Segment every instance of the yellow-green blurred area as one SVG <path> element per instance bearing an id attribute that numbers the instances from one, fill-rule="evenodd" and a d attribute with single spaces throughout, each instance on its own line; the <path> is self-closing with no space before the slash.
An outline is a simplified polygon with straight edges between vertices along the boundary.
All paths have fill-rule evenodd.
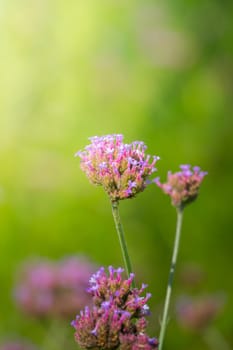
<path id="1" fill-rule="evenodd" d="M 233 196 L 233 168 L 232 164 L 233 144 L 233 2 L 225 0 L 169 1 L 129 0 L 62 0 L 1 0 L 0 5 L 0 184 L 0 338 L 14 334 L 26 337 L 39 344 L 43 342 L 36 322 L 29 320 L 17 310 L 11 297 L 15 272 L 21 262 L 32 255 L 57 259 L 72 254 L 85 254 L 100 266 L 112 265 L 117 267 L 123 265 L 118 239 L 114 228 L 109 201 L 102 188 L 92 186 L 79 168 L 79 160 L 73 156 L 76 151 L 85 147 L 90 136 L 123 133 L 127 142 L 142 140 L 148 145 L 148 153 L 160 156 L 157 175 L 164 181 L 168 170 L 177 171 L 180 164 L 198 165 L 209 174 L 203 182 L 198 199 L 185 210 L 183 230 L 173 295 L 172 308 L 177 297 L 183 294 L 223 293 L 226 297 L 225 308 L 212 325 L 223 335 L 229 344 L 233 344 L 233 281 L 232 277 L 233 221 L 231 200 Z M 153 313 L 150 326 L 151 335 L 158 335 L 174 237 L 176 214 L 168 198 L 154 184 L 134 199 L 121 202 L 120 209 L 133 266 L 139 281 L 147 282 L 152 295 L 150 305 Z M 186 331 L 180 327 L 171 311 L 164 349 L 212 349 L 201 335 Z M 205 277 L 197 290 L 186 286 L 179 277 L 184 267 L 191 264 L 199 266 Z M 69 329 L 69 336 L 73 338 L 73 330 Z"/>

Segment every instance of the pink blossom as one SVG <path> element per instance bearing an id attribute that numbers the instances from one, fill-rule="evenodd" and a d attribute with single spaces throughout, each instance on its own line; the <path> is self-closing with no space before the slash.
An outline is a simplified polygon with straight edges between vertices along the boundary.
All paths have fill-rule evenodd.
<path id="1" fill-rule="evenodd" d="M 191 165 L 181 165 L 180 167 L 181 171 L 174 173 L 168 172 L 167 179 L 167 183 L 161 183 L 158 177 L 154 182 L 167 194 L 171 197 L 172 203 L 174 206 L 179 208 L 183 207 L 187 204 L 195 200 L 198 195 L 199 189 L 204 177 L 207 173 L 200 170 L 200 168 L 196 166 L 191 169 Z"/>
<path id="2" fill-rule="evenodd" d="M 177 303 L 177 317 L 179 322 L 182 327 L 187 328 L 194 331 L 200 331 L 209 326 L 219 313 L 222 309 L 225 301 L 223 295 L 204 295 L 206 296 L 201 296 L 193 298 L 186 296 L 180 297 Z"/>
<path id="3" fill-rule="evenodd" d="M 108 194 L 113 202 L 121 199 L 132 198 L 138 193 L 144 190 L 150 181 L 147 180 L 151 174 L 156 171 L 155 164 L 159 157 L 153 156 L 151 161 L 151 156 L 145 154 L 146 146 L 142 141 L 135 141 L 130 144 L 123 143 L 123 136 L 120 134 L 113 134 L 100 137 L 97 136 L 90 138 L 91 144 L 85 147 L 85 149 L 76 153 L 81 159 L 81 169 L 85 172 L 91 183 L 97 185 L 101 185 Z"/>
<path id="4" fill-rule="evenodd" d="M 104 268 L 100 268 L 90 279 L 88 292 L 93 296 L 93 307 L 85 307 L 71 324 L 75 329 L 75 338 L 80 347 L 86 349 L 92 348 L 105 350 L 110 349 L 115 349 L 119 347 L 123 350 L 128 350 L 132 349 L 137 350 L 141 349 L 148 350 L 157 349 L 158 343 L 157 338 L 151 338 L 146 334 L 147 322 L 145 316 L 148 315 L 149 308 L 147 302 L 151 295 L 148 292 L 145 296 L 141 296 L 146 286 L 144 283 L 140 289 L 134 288 L 131 286 L 134 276 L 132 273 L 128 279 L 122 278 L 123 268 L 114 269 L 111 265 L 106 273 Z"/>

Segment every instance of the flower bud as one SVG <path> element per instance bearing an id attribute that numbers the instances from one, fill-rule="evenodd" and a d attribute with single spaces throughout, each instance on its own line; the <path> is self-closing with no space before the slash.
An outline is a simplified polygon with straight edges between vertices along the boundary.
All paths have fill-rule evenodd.
<path id="1" fill-rule="evenodd" d="M 162 184 L 158 177 L 153 181 L 167 194 L 171 197 L 172 203 L 176 208 L 181 208 L 195 200 L 198 195 L 199 189 L 204 177 L 207 173 L 200 170 L 200 168 L 196 166 L 191 169 L 190 165 L 181 165 L 180 167 L 181 171 L 174 173 L 168 172 L 167 178 L 167 182 Z"/>

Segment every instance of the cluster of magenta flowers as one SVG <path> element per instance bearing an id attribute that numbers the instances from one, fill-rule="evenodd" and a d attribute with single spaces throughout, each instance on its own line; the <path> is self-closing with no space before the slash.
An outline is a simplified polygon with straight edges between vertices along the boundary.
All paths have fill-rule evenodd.
<path id="1" fill-rule="evenodd" d="M 154 180 L 157 185 L 167 194 L 171 197 L 172 203 L 174 206 L 179 208 L 182 207 L 196 199 L 198 195 L 199 187 L 202 182 L 204 177 L 207 173 L 200 170 L 199 166 L 195 166 L 191 169 L 191 165 L 181 165 L 180 167 L 181 171 L 174 173 L 168 172 L 167 178 L 167 182 L 162 184 L 158 177 Z"/>
<path id="2" fill-rule="evenodd" d="M 14 298 L 19 308 L 25 313 L 37 317 L 49 318 L 54 317 L 70 317 L 74 314 L 74 310 L 81 310 L 85 305 L 90 303 L 90 298 L 86 292 L 88 278 L 95 270 L 95 266 L 84 257 L 69 257 L 56 262 L 45 259 L 36 259 L 26 261 L 18 272 L 16 285 L 14 291 Z"/>
<path id="3" fill-rule="evenodd" d="M 121 277 L 122 270 L 109 269 L 110 276 L 108 277 L 103 268 L 91 278 L 89 291 L 93 298 L 94 308 L 86 307 L 72 324 L 76 328 L 75 337 L 80 346 L 85 349 L 115 349 L 119 347 L 122 350 L 152 349 L 158 347 L 162 350 L 167 325 L 172 286 L 174 277 L 180 239 L 184 207 L 198 196 L 199 188 L 206 173 L 196 166 L 192 168 L 188 165 L 181 165 L 179 172 L 173 173 L 169 172 L 167 182 L 162 184 L 158 178 L 153 180 L 149 178 L 156 170 L 155 165 L 159 157 L 154 156 L 151 161 L 151 156 L 145 154 L 146 146 L 142 141 L 136 141 L 125 145 L 122 134 L 114 134 L 100 137 L 90 137 L 91 143 L 84 150 L 76 153 L 81 159 L 81 168 L 89 179 L 91 183 L 102 186 L 110 198 L 112 207 L 112 212 L 119 239 L 128 279 L 123 281 Z M 132 198 L 138 193 L 144 190 L 150 183 L 155 183 L 167 194 L 171 197 L 172 204 L 177 208 L 177 221 L 173 252 L 160 330 L 159 342 L 154 338 L 150 339 L 146 333 L 146 321 L 145 316 L 148 311 L 147 301 L 150 296 L 140 297 L 145 286 L 138 290 L 135 286 L 132 271 L 132 266 L 128 251 L 123 227 L 121 223 L 119 211 L 119 201 L 123 199 Z"/>
<path id="4" fill-rule="evenodd" d="M 146 333 L 147 322 L 145 318 L 149 313 L 149 309 L 147 302 L 151 295 L 148 292 L 145 297 L 142 294 L 147 286 L 143 284 L 140 289 L 132 288 L 132 282 L 135 274 L 131 274 L 127 279 L 122 278 L 123 268 L 114 269 L 110 265 L 108 275 L 104 268 L 100 268 L 89 280 L 89 287 L 87 291 L 92 295 L 93 305 L 91 308 L 87 307 L 80 313 L 72 323 L 72 325 L 75 329 L 75 338 L 81 348 L 88 349 L 106 349 L 137 350 L 141 349 L 148 350 L 155 349 L 159 346 L 156 338 L 150 338 Z"/>
<path id="5" fill-rule="evenodd" d="M 149 176 L 156 171 L 155 164 L 159 157 L 153 156 L 151 162 L 151 156 L 145 154 L 146 146 L 142 141 L 135 141 L 129 144 L 123 143 L 123 136 L 120 134 L 113 134 L 100 137 L 95 136 L 90 138 L 91 144 L 85 147 L 85 150 L 77 152 L 76 155 L 81 158 L 81 168 L 86 174 L 89 179 L 93 184 L 102 185 L 112 201 L 120 200 L 133 197 L 138 193 L 144 190 L 149 182 Z"/>

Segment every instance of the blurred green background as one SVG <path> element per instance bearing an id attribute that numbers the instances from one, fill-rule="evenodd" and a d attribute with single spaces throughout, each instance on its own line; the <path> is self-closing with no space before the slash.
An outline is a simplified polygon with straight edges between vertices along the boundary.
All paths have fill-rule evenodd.
<path id="1" fill-rule="evenodd" d="M 1 288 L 0 315 L 0 336 L 19 334 L 40 343 L 41 335 L 36 323 L 21 316 L 12 301 L 12 288 L 16 269 L 23 260 L 30 256 L 40 255 L 56 259 L 69 254 L 85 254 L 99 265 L 123 265 L 108 199 L 101 188 L 91 186 L 79 167 L 79 160 L 74 158 L 74 153 L 86 145 L 89 136 L 119 133 L 125 134 L 125 141 L 142 140 L 148 145 L 148 153 L 159 155 L 162 159 L 157 163 L 158 175 L 164 180 L 168 170 L 177 171 L 179 164 L 199 165 L 210 174 L 204 180 L 198 200 L 186 209 L 173 300 L 181 294 L 193 293 L 179 278 L 185 265 L 196 264 L 203 271 L 204 279 L 195 294 L 220 292 L 226 294 L 226 306 L 213 325 L 227 338 L 228 344 L 233 344 L 233 281 L 232 277 L 233 221 L 231 202 L 233 195 L 232 179 L 233 125 L 232 111 L 233 103 L 233 2 L 225 0 L 169 1 L 129 0 L 69 0 L 0 0 L 0 76 L 0 159 L 1 163 L 0 182 L 0 284 Z M 150 303 L 152 309 L 151 334 L 158 335 L 162 304 L 164 299 L 172 248 L 176 216 L 168 198 L 153 184 L 135 199 L 122 202 L 120 208 L 133 265 L 139 279 L 148 284 L 153 296 Z M 186 332 L 176 322 L 175 316 L 171 315 L 164 349 L 210 349 L 202 336 Z"/>

